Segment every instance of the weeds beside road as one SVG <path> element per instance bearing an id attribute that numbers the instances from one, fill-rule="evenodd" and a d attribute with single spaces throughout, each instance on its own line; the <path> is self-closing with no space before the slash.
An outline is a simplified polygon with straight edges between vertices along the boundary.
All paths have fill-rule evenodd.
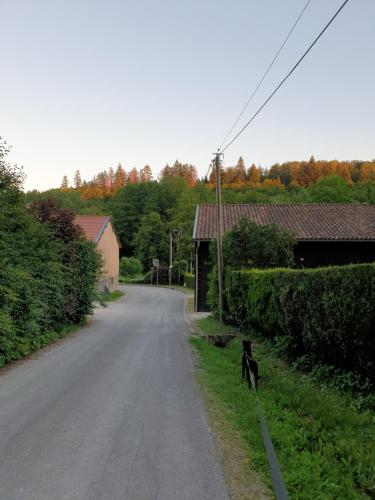
<path id="1" fill-rule="evenodd" d="M 285 481 L 292 499 L 356 499 L 375 498 L 375 415 L 369 412 L 359 413 L 349 407 L 348 399 L 329 389 L 317 386 L 311 377 L 293 371 L 284 363 L 274 356 L 268 344 L 257 338 L 254 347 L 254 356 L 259 364 L 261 379 L 258 395 L 266 417 Z M 249 451 L 250 466 L 261 473 L 267 484 L 271 484 L 260 430 L 254 396 L 241 379 L 241 357 L 242 351 L 240 337 L 223 349 L 216 348 L 202 338 L 193 337 L 191 341 L 197 352 L 200 371 L 199 378 L 212 396 L 211 402 L 240 434 Z M 220 330 L 221 326 L 211 318 L 198 321 L 198 327 L 206 333 L 228 333 Z"/>

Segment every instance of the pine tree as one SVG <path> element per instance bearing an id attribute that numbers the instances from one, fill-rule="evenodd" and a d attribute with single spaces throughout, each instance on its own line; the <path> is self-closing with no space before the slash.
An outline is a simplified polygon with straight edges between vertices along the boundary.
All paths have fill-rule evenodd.
<path id="1" fill-rule="evenodd" d="M 248 171 L 247 175 L 249 183 L 251 184 L 255 184 L 260 183 L 261 179 L 261 169 L 255 166 L 257 165 L 253 164 L 252 164 Z"/>
<path id="2" fill-rule="evenodd" d="M 152 173 L 151 169 L 149 165 L 145 165 L 140 171 L 139 174 L 140 182 L 150 182 L 152 179 Z"/>
<path id="3" fill-rule="evenodd" d="M 135 166 L 130 172 L 128 178 L 128 182 L 131 183 L 137 183 L 139 179 L 138 172 Z"/>
<path id="4" fill-rule="evenodd" d="M 74 179 L 73 182 L 75 189 L 79 190 L 81 188 L 82 184 L 82 182 L 80 172 L 81 171 L 77 170 L 74 175 Z"/>
<path id="5" fill-rule="evenodd" d="M 240 156 L 236 166 L 234 170 L 234 177 L 233 182 L 237 184 L 245 184 L 246 180 L 246 170 L 243 158 Z"/>
<path id="6" fill-rule="evenodd" d="M 111 166 L 108 170 L 107 175 L 107 186 L 110 188 L 115 185 L 115 173 L 113 168 Z"/>
<path id="7" fill-rule="evenodd" d="M 61 185 L 61 190 L 63 191 L 67 191 L 69 188 L 69 184 L 68 177 L 65 175 L 64 174 Z"/>
<path id="8" fill-rule="evenodd" d="M 119 163 L 115 173 L 115 183 L 116 189 L 118 189 L 124 186 L 126 182 L 126 173 L 121 164 L 122 163 Z"/>

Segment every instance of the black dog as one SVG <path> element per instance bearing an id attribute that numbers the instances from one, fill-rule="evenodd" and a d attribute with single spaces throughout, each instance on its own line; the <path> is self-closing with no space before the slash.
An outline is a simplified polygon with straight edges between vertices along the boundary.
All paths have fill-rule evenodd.
<path id="1" fill-rule="evenodd" d="M 258 364 L 252 356 L 251 341 L 247 341 L 243 340 L 242 342 L 243 346 L 242 363 L 242 378 L 244 379 L 246 374 L 246 379 L 250 389 L 251 387 L 250 371 L 252 372 L 254 377 L 255 383 L 255 387 L 259 386 L 258 385 L 258 381 L 261 377 L 259 375 L 259 371 Z"/>

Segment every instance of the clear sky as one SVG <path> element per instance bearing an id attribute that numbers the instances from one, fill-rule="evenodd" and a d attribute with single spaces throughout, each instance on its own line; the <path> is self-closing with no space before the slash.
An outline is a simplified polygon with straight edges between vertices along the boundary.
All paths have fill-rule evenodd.
<path id="1" fill-rule="evenodd" d="M 212 156 L 307 0 L 105 0 L 0 0 L 0 37 L 1 59 L 0 98 L 0 134 L 13 147 L 9 160 L 24 166 L 27 176 L 26 189 L 58 187 L 64 174 L 71 178 L 77 168 L 87 180 L 99 171 L 121 162 L 127 170 L 149 164 L 155 175 L 167 163 L 177 159 L 194 164 L 203 176 Z M 311 154 L 320 159 L 371 159 L 375 157 L 375 0 L 351 0 L 329 30 L 265 110 L 225 155 L 225 165 L 234 164 L 241 154 L 247 164 L 254 162 L 266 167 L 275 162 L 308 159 Z M 243 119 L 250 116 L 296 61 L 343 0 L 312 0 L 302 19 Z"/>

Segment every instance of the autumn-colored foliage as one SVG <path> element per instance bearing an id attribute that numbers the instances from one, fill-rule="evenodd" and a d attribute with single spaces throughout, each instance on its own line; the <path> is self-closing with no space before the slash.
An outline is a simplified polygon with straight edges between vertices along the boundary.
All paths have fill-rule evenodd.
<path id="1" fill-rule="evenodd" d="M 375 160 L 369 161 L 360 161 L 316 160 L 312 155 L 309 161 L 295 161 L 274 164 L 268 170 L 252 163 L 248 168 L 241 156 L 236 165 L 221 168 L 221 177 L 222 187 L 234 190 L 241 190 L 245 188 L 285 188 L 306 188 L 320 180 L 335 176 L 341 178 L 349 185 L 359 182 L 375 182 Z M 154 179 L 151 168 L 148 164 L 139 170 L 135 167 L 126 172 L 120 163 L 115 170 L 111 167 L 106 171 L 99 172 L 91 181 L 82 181 L 78 169 L 74 175 L 73 188 L 70 188 L 67 176 L 62 177 L 61 191 L 72 189 L 80 192 L 82 199 L 106 199 L 112 197 L 119 189 L 128 184 L 133 184 L 150 182 Z M 161 180 L 173 177 L 179 177 L 185 180 L 188 186 L 195 187 L 199 179 L 195 166 L 176 160 L 171 167 L 168 163 L 160 172 L 159 179 Z M 210 187 L 214 187 L 216 180 L 215 170 L 211 169 L 210 176 L 203 181 Z"/>
<path id="2" fill-rule="evenodd" d="M 189 164 L 183 164 L 176 160 L 173 166 L 166 165 L 163 169 L 160 174 L 160 178 L 163 179 L 169 177 L 180 177 L 184 179 L 187 183 L 191 187 L 197 184 L 198 178 L 197 170 L 193 165 Z"/>

